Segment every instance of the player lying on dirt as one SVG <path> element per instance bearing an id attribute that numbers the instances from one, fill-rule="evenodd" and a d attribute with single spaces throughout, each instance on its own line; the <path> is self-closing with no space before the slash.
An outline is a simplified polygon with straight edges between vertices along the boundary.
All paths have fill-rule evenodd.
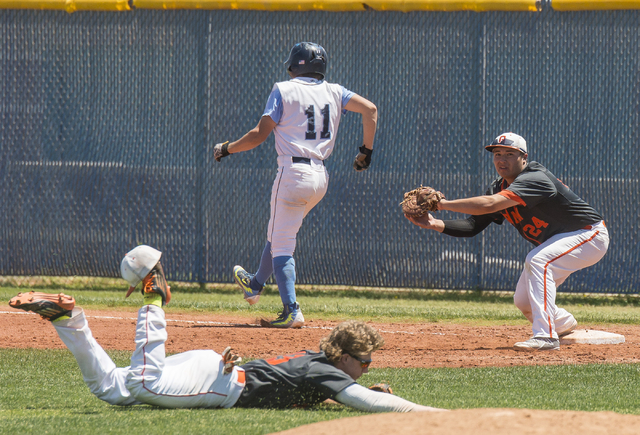
<path id="1" fill-rule="evenodd" d="M 417 218 L 407 217 L 413 223 L 423 228 L 435 230 L 456 237 L 473 237 L 493 223 L 502 224 L 505 219 L 517 229 L 521 236 L 536 246 L 526 257 L 524 269 L 517 284 L 514 296 L 515 304 L 532 324 L 533 337 L 527 341 L 516 343 L 513 348 L 520 351 L 559 350 L 559 337 L 571 333 L 578 324 L 573 315 L 566 310 L 556 306 L 556 289 L 574 272 L 595 264 L 606 254 L 609 243 L 609 235 L 601 215 L 560 181 L 540 163 L 528 161 L 527 143 L 521 136 L 509 132 L 499 136 L 484 149 L 492 153 L 494 166 L 499 176 L 490 186 L 485 195 L 453 200 L 439 199 L 437 210 L 447 210 L 471 215 L 467 219 L 443 220 L 436 219 L 429 213 Z"/>
<path id="2" fill-rule="evenodd" d="M 239 367 L 240 358 L 227 349 L 221 355 L 211 350 L 194 350 L 166 357 L 165 346 L 167 335 L 163 306 L 171 300 L 171 294 L 160 263 L 161 252 L 144 244 L 128 252 L 121 263 L 122 276 L 131 284 L 127 296 L 142 282 L 143 305 L 138 314 L 135 338 L 136 347 L 129 367 L 118 368 L 93 337 L 82 309 L 75 306 L 75 299 L 62 293 L 55 295 L 33 292 L 20 294 L 9 301 L 11 307 L 34 312 L 51 321 L 61 339 L 76 358 L 86 384 L 97 397 L 113 405 L 147 404 L 167 408 L 223 408 L 238 407 L 261 408 L 286 408 L 294 406 L 311 406 L 330 399 L 362 411 L 375 412 L 443 411 L 440 409 L 419 405 L 391 394 L 371 390 L 356 383 L 357 379 L 368 370 L 373 352 L 385 344 L 379 333 L 363 322 L 349 321 L 340 324 L 320 342 L 321 352 L 301 351 L 291 355 L 251 361 Z"/>

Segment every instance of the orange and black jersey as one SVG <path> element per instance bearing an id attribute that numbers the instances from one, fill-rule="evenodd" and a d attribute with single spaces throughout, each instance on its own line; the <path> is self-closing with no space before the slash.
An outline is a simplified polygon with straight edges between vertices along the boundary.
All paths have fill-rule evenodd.
<path id="1" fill-rule="evenodd" d="M 268 359 L 253 360 L 241 366 L 245 371 L 246 384 L 239 399 L 236 403 L 235 407 L 258 408 L 281 408 L 313 406 L 327 399 L 334 399 L 337 394 L 355 382 L 349 375 L 332 365 L 323 352 L 315 352 L 306 350 L 292 354 Z"/>
<path id="2" fill-rule="evenodd" d="M 556 234 L 576 231 L 603 220 L 602 216 L 558 179 L 542 165 L 536 162 L 530 162 L 509 186 L 504 179 L 500 178 L 494 181 L 487 190 L 486 195 L 499 194 L 519 203 L 519 205 L 494 213 L 480 216 L 471 216 L 466 220 L 445 221 L 445 234 L 460 237 L 467 237 L 475 235 L 486 228 L 491 222 L 502 224 L 505 219 L 512 224 L 525 239 L 537 246 Z"/>

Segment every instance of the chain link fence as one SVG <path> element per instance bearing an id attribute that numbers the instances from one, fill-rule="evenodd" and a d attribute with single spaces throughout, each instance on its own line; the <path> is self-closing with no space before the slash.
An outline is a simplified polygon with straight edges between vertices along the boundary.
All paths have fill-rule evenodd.
<path id="1" fill-rule="evenodd" d="M 256 149 L 215 163 L 211 153 L 214 143 L 236 139 L 258 123 L 273 83 L 288 79 L 283 64 L 293 43 L 307 39 L 324 45 L 329 55 L 328 78 L 373 101 L 379 107 L 379 126 L 371 169 L 359 174 L 350 168 L 363 134 L 358 114 L 344 116 L 335 150 L 327 164 L 331 180 L 326 198 L 309 214 L 299 234 L 296 256 L 298 282 L 308 284 L 421 288 L 513 290 L 530 246 L 508 225 L 493 225 L 473 239 L 457 239 L 417 228 L 403 218 L 399 206 L 403 192 L 420 184 L 436 186 L 450 198 L 481 194 L 496 175 L 484 146 L 503 131 L 516 131 L 528 140 L 530 158 L 543 164 L 604 215 L 612 238 L 609 252 L 599 264 L 571 276 L 559 291 L 639 293 L 639 199 L 640 11 L 557 12 L 547 8 L 540 13 L 512 12 L 258 12 L 254 11 L 140 10 L 125 13 L 0 10 L 0 271 L 1 275 L 118 276 L 120 259 L 135 244 L 149 244 L 163 251 L 163 261 L 170 280 L 201 282 L 231 282 L 234 263 L 254 271 L 266 239 L 271 184 L 277 167 L 272 137 Z M 440 212 L 438 217 L 453 218 L 454 214 Z"/>

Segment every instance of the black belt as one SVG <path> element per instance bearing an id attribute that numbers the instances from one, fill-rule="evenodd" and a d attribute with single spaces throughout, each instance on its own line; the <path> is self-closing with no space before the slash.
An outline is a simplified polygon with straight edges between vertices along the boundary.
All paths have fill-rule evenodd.
<path id="1" fill-rule="evenodd" d="M 311 160 L 310 158 L 298 157 L 292 157 L 292 163 L 300 163 L 311 164 Z M 322 162 L 323 166 L 324 164 L 324 159 Z"/>

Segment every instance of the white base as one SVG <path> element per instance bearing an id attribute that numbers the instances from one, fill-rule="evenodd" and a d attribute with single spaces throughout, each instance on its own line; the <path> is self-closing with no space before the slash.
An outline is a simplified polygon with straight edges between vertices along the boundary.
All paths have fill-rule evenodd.
<path id="1" fill-rule="evenodd" d="M 593 330 L 574 330 L 572 333 L 560 338 L 560 345 L 579 344 L 619 344 L 625 342 L 625 338 L 623 335 L 601 331 Z"/>

